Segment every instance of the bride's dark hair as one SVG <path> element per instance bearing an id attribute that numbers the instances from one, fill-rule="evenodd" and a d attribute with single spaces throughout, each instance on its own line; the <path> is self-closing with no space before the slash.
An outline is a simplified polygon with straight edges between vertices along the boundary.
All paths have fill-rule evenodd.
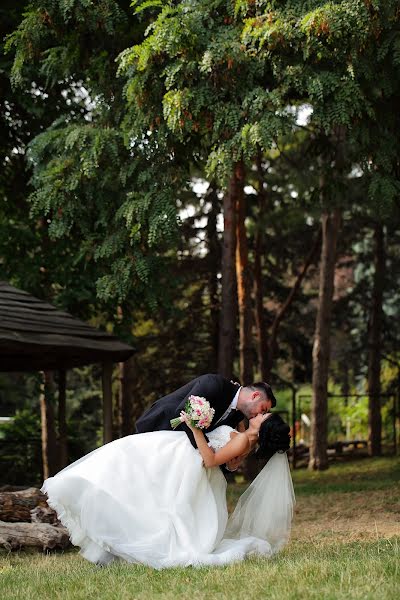
<path id="1" fill-rule="evenodd" d="M 259 446 L 255 454 L 256 459 L 257 458 L 269 460 L 276 452 L 286 452 L 290 446 L 290 426 L 282 419 L 280 415 L 275 412 L 262 423 L 259 433 Z"/>

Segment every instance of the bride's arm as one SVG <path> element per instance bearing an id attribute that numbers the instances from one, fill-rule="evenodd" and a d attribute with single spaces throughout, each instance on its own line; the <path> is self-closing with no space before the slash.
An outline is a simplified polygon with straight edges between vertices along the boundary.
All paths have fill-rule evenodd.
<path id="1" fill-rule="evenodd" d="M 186 414 L 182 410 L 181 416 L 193 433 L 198 449 L 203 459 L 205 467 L 210 467 L 219 466 L 224 464 L 246 452 L 248 449 L 248 441 L 247 436 L 238 434 L 233 437 L 222 449 L 215 452 L 209 447 L 202 430 L 192 426 Z"/>

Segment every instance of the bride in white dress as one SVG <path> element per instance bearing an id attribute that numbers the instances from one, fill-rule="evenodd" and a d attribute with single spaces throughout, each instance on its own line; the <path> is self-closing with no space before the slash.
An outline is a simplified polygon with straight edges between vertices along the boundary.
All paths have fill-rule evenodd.
<path id="1" fill-rule="evenodd" d="M 48 504 L 55 509 L 61 522 L 68 529 L 72 543 L 80 547 L 82 556 L 96 564 L 106 564 L 116 559 L 147 565 L 158 569 L 177 566 L 224 565 L 255 554 L 270 556 L 284 546 L 289 538 L 294 502 L 294 494 L 286 452 L 289 446 L 289 428 L 277 414 L 259 415 L 250 420 L 248 429 L 240 434 L 225 424 L 208 433 L 208 444 L 201 430 L 193 430 L 198 448 L 193 447 L 184 431 L 158 431 L 132 435 L 110 442 L 78 460 L 44 482 L 41 490 L 48 495 Z M 240 456 L 245 456 L 258 445 L 257 455 L 270 460 L 240 498 L 234 511 L 228 520 L 225 477 L 218 466 Z"/>

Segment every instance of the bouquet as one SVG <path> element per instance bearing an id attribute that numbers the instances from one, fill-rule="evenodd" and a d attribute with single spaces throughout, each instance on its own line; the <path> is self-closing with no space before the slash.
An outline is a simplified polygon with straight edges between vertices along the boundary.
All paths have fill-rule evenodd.
<path id="1" fill-rule="evenodd" d="M 192 395 L 190 395 L 185 405 L 185 411 L 189 417 L 193 427 L 204 429 L 209 427 L 215 414 L 215 409 L 211 408 L 209 402 L 203 397 Z M 170 420 L 171 427 L 174 429 L 182 423 L 182 417 L 178 417 Z"/>

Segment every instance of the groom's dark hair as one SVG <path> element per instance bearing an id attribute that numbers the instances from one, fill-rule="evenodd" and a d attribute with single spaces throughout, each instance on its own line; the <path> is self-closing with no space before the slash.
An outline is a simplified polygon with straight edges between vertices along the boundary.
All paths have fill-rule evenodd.
<path id="1" fill-rule="evenodd" d="M 268 383 L 260 381 L 262 382 L 257 382 L 253 383 L 245 387 L 249 387 L 250 389 L 259 391 L 263 393 L 267 398 L 267 399 L 271 400 L 272 406 L 273 409 L 276 406 L 277 402 L 271 387 Z"/>

